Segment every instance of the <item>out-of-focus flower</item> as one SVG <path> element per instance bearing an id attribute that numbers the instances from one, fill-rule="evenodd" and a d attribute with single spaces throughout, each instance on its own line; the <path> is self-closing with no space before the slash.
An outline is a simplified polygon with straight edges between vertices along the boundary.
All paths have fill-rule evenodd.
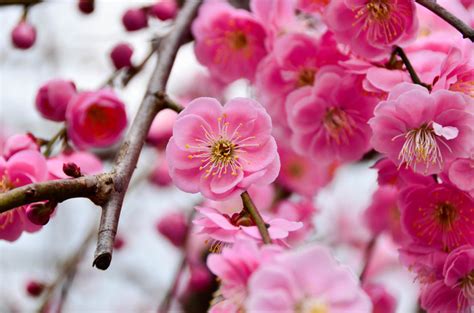
<path id="1" fill-rule="evenodd" d="M 183 212 L 173 212 L 168 214 L 167 214 L 161 218 L 156 225 L 158 232 L 167 238 L 171 243 L 177 247 L 184 247 L 186 240 L 188 228 L 187 219 Z"/>
<path id="2" fill-rule="evenodd" d="M 74 82 L 60 79 L 55 79 L 49 81 L 42 86 L 40 88 L 37 93 L 35 102 L 37 109 L 43 117 L 50 120 L 59 122 L 64 121 L 68 104 L 70 100 L 76 93 L 76 88 Z"/>
<path id="3" fill-rule="evenodd" d="M 110 54 L 111 59 L 115 68 L 118 70 L 124 68 L 128 68 L 132 67 L 132 63 L 131 59 L 133 54 L 133 50 L 132 46 L 126 43 L 118 43 L 112 50 Z"/>
<path id="4" fill-rule="evenodd" d="M 148 21 L 146 13 L 144 9 L 140 8 L 131 8 L 133 9 L 128 9 L 124 14 L 122 18 L 122 22 L 127 31 L 136 31 L 147 27 L 148 25 Z"/>
<path id="5" fill-rule="evenodd" d="M 26 21 L 22 21 L 17 24 L 14 28 L 11 33 L 11 39 L 14 46 L 19 49 L 25 50 L 31 48 L 34 44 L 36 40 L 36 28 L 27 22 Z"/>

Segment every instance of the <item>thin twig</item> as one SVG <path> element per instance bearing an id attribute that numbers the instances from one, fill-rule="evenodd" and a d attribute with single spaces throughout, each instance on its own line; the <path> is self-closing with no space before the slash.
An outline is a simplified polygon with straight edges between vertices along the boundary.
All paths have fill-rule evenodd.
<path id="1" fill-rule="evenodd" d="M 401 47 L 397 46 L 395 46 L 393 52 L 394 54 L 398 54 L 402 60 L 413 82 L 414 83 L 422 86 L 426 88 L 430 91 L 431 91 L 431 86 L 421 81 L 412 65 L 404 51 Z"/>
<path id="2" fill-rule="evenodd" d="M 462 21 L 437 3 L 432 0 L 416 0 L 416 2 L 428 9 L 444 20 L 458 30 L 463 36 L 463 38 L 469 38 L 474 43 L 474 29 L 469 26 Z"/>
<path id="3" fill-rule="evenodd" d="M 247 191 L 246 191 L 241 194 L 241 197 L 243 202 L 244 208 L 250 215 L 253 221 L 255 222 L 258 229 L 262 237 L 263 242 L 266 244 L 270 244 L 272 243 L 271 238 L 268 232 L 267 226 Z"/>
<path id="4" fill-rule="evenodd" d="M 46 145 L 46 149 L 44 152 L 44 156 L 46 157 L 50 157 L 53 148 L 55 143 L 66 135 L 66 128 L 62 128 L 48 141 Z"/>
<path id="5" fill-rule="evenodd" d="M 364 264 L 363 268 L 359 277 L 361 282 L 365 282 L 366 277 L 368 268 L 372 259 L 373 252 L 377 242 L 378 236 L 373 236 L 368 243 L 365 249 L 364 254 Z"/>
<path id="6" fill-rule="evenodd" d="M 37 4 L 42 2 L 44 0 L 0 0 L 0 6 L 17 5 L 22 5 L 29 6 Z"/>

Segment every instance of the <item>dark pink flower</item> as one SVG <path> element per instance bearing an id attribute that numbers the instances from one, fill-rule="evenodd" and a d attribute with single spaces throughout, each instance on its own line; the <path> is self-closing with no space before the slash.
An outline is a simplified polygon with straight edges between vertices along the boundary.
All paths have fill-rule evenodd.
<path id="1" fill-rule="evenodd" d="M 456 158 L 466 157 L 474 143 L 474 115 L 467 110 L 471 99 L 461 94 L 443 90 L 437 91 L 430 94 L 426 88 L 415 84 L 403 83 L 396 86 L 391 92 L 387 100 L 379 103 L 375 110 L 374 117 L 369 122 L 372 128 L 373 136 L 371 142 L 374 148 L 385 155 L 399 166 L 406 166 L 412 168 L 415 172 L 426 175 L 438 173 L 444 169 L 446 163 Z"/>
<path id="2" fill-rule="evenodd" d="M 452 251 L 447 258 L 443 269 L 444 281 L 448 287 L 461 289 L 462 293 L 464 297 L 463 301 L 459 301 L 459 305 L 466 305 L 467 302 L 470 306 L 474 305 L 474 247 L 471 245 L 464 245 Z"/>
<path id="3" fill-rule="evenodd" d="M 470 313 L 472 308 L 470 303 L 464 296 L 460 288 L 451 288 L 446 285 L 443 280 L 438 280 L 433 283 L 424 286 L 420 295 L 421 307 L 429 312 L 438 313 L 449 313 Z"/>
<path id="4" fill-rule="evenodd" d="M 21 21 L 20 23 L 16 25 L 12 31 L 11 35 L 11 39 L 14 46 L 19 49 L 24 49 L 22 50 L 28 49 L 33 46 L 36 40 L 36 30 L 34 26 L 25 21 Z"/>
<path id="5" fill-rule="evenodd" d="M 460 189 L 469 193 L 473 198 L 474 196 L 474 149 L 471 149 L 470 157 L 466 158 L 460 158 L 455 160 L 449 165 L 448 172 L 448 181 L 450 182 Z"/>
<path id="6" fill-rule="evenodd" d="M 201 6 L 198 16 L 194 21 L 192 25 L 192 30 L 195 40 L 195 53 L 199 62 L 208 68 L 211 74 L 215 77 L 225 82 L 231 82 L 240 78 L 254 79 L 256 69 L 259 62 L 267 53 L 264 44 L 266 34 L 261 24 L 248 12 L 244 10 L 232 8 L 227 2 L 215 0 L 217 1 L 207 1 Z"/>
<path id="7" fill-rule="evenodd" d="M 127 124 L 127 118 L 124 104 L 115 94 L 111 89 L 103 89 L 95 92 L 83 92 L 78 94 L 72 98 L 68 106 L 66 114 L 66 118 L 68 138 L 78 147 L 82 149 L 93 147 L 104 147 L 109 146 L 117 142 L 120 138 Z"/>
<path id="8" fill-rule="evenodd" d="M 126 43 L 118 43 L 112 50 L 110 54 L 111 59 L 114 65 L 115 69 L 119 70 L 119 69 L 132 67 L 132 63 L 131 58 L 133 54 L 133 50 L 132 46 Z"/>
<path id="9" fill-rule="evenodd" d="M 159 2 L 153 5 L 149 8 L 148 14 L 155 17 L 160 20 L 165 21 L 170 19 L 174 19 L 178 11 L 176 0 L 160 0 Z"/>
<path id="10" fill-rule="evenodd" d="M 171 243 L 177 247 L 184 247 L 186 240 L 188 227 L 186 215 L 182 212 L 172 212 L 161 217 L 156 225 L 157 231 L 167 238 Z"/>
<path id="11" fill-rule="evenodd" d="M 403 188 L 411 184 L 416 184 L 425 185 L 433 183 L 433 178 L 429 176 L 425 176 L 414 172 L 409 168 L 404 167 L 398 168 L 392 161 L 387 158 L 382 158 L 371 167 L 378 170 L 378 184 L 382 186 L 383 185 L 391 185 L 395 186 L 399 188 Z"/>
<path id="12" fill-rule="evenodd" d="M 35 101 L 37 109 L 43 117 L 50 120 L 59 122 L 64 121 L 68 104 L 70 100 L 76 93 L 76 88 L 73 82 L 56 78 L 55 80 L 51 80 L 46 83 L 38 90 Z"/>

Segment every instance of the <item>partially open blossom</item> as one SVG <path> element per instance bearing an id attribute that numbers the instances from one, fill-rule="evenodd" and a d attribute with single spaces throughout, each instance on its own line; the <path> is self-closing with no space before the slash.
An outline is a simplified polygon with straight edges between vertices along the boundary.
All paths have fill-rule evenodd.
<path id="1" fill-rule="evenodd" d="M 164 109 L 159 112 L 154 119 L 150 128 L 147 138 L 147 142 L 154 145 L 160 149 L 165 148 L 173 132 L 173 126 L 177 116 L 176 112 L 170 109 Z"/>
<path id="2" fill-rule="evenodd" d="M 16 48 L 26 50 L 33 46 L 36 40 L 36 30 L 34 26 L 25 21 L 22 21 L 16 25 L 12 31 L 11 35 L 11 39 L 13 44 Z"/>
<path id="3" fill-rule="evenodd" d="M 164 236 L 174 245 L 177 247 L 183 247 L 186 241 L 186 237 L 188 228 L 186 215 L 182 212 L 172 212 L 161 217 L 156 225 L 157 230 Z"/>
<path id="4" fill-rule="evenodd" d="M 176 15 L 178 10 L 176 0 L 159 0 L 158 3 L 152 5 L 149 9 L 149 14 L 163 21 L 164 21 L 175 18 Z"/>
<path id="5" fill-rule="evenodd" d="M 102 90 L 91 92 L 83 92 L 78 94 L 71 99 L 66 114 L 66 118 L 68 138 L 79 148 L 84 149 L 92 147 L 104 147 L 109 146 L 117 142 L 125 129 L 127 122 L 127 118 L 124 104 L 115 94 L 111 89 L 103 89 Z"/>
<path id="6" fill-rule="evenodd" d="M 360 56 L 370 59 L 376 59 L 389 54 L 393 46 L 402 44 L 415 38 L 418 26 L 415 9 L 415 5 L 414 0 L 331 0 L 324 13 L 325 21 L 328 27 L 334 34 L 338 41 L 349 46 L 352 52 Z"/>
<path id="7" fill-rule="evenodd" d="M 132 46 L 126 43 L 118 43 L 112 50 L 110 54 L 111 59 L 114 65 L 115 69 L 119 70 L 119 69 L 132 67 L 132 63 L 131 58 L 133 54 L 133 50 Z"/>
<path id="8" fill-rule="evenodd" d="M 95 155 L 88 152 L 80 151 L 74 151 L 72 152 L 64 152 L 51 158 L 47 159 L 47 165 L 50 179 L 61 179 L 68 178 L 64 171 L 64 164 L 72 163 L 76 165 L 80 169 L 80 173 L 84 175 L 92 175 L 100 173 L 103 169 L 102 161 L 95 156 Z"/>
<path id="9" fill-rule="evenodd" d="M 436 312 L 471 313 L 471 303 L 464 296 L 460 288 L 451 288 L 446 285 L 443 280 L 438 280 L 433 283 L 423 286 L 420 297 L 421 307 L 428 312 Z"/>
<path id="10" fill-rule="evenodd" d="M 59 122 L 64 121 L 68 104 L 70 100 L 76 93 L 76 88 L 73 82 L 71 81 L 59 79 L 55 79 L 47 82 L 38 90 L 35 101 L 37 109 L 43 117 L 50 120 Z"/>
<path id="11" fill-rule="evenodd" d="M 144 9 L 138 8 L 131 8 L 133 9 L 128 9 L 124 14 L 122 18 L 122 22 L 127 31 L 136 31 L 147 27 L 148 25 L 148 21 L 146 13 Z"/>
<path id="12" fill-rule="evenodd" d="M 402 167 L 398 169 L 397 165 L 387 158 L 382 158 L 371 167 L 378 170 L 378 176 L 377 180 L 379 185 L 390 185 L 395 186 L 400 189 L 410 185 L 416 184 L 423 185 L 431 184 L 433 182 L 433 178 L 429 176 L 426 176 L 413 172 L 411 168 Z"/>
<path id="13" fill-rule="evenodd" d="M 415 84 L 403 83 L 396 86 L 391 92 L 387 100 L 379 103 L 375 110 L 374 117 L 369 121 L 374 135 L 371 140 L 373 147 L 378 151 L 384 154 L 399 166 L 411 167 L 415 172 L 427 175 L 441 172 L 444 168 L 446 163 L 456 158 L 467 156 L 474 143 L 474 115 L 468 112 L 469 98 L 461 94 L 444 90 L 436 91 L 430 94 L 426 88 Z"/>
<path id="14" fill-rule="evenodd" d="M 9 137 L 6 139 L 4 146 L 3 156 L 7 159 L 18 152 L 24 150 L 32 150 L 39 151 L 39 147 L 36 141 L 36 138 L 31 134 L 17 134 Z"/>
<path id="15" fill-rule="evenodd" d="M 313 88 L 309 87 L 302 88 L 290 94 L 287 99 L 286 104 L 289 126 L 293 132 L 292 145 L 296 152 L 303 155 L 307 155 L 316 160 L 329 160 L 352 161 L 360 159 L 364 153 L 370 150 L 369 140 L 372 134 L 367 122 L 372 115 L 376 103 L 376 99 L 362 94 L 359 87 L 355 84 L 353 75 L 345 75 L 328 67 L 319 71 L 315 78 L 317 82 Z"/>
<path id="16" fill-rule="evenodd" d="M 166 156 L 171 176 L 177 187 L 186 192 L 194 193 L 200 192 L 206 197 L 213 200 L 222 200 L 243 192 L 252 184 L 261 185 L 269 184 L 276 179 L 280 166 L 275 140 L 271 135 L 271 119 L 261 105 L 250 99 L 236 98 L 227 102 L 223 107 L 215 98 L 196 98 L 180 113 L 174 125 L 173 135 L 168 144 L 166 151 Z"/>
<path id="17" fill-rule="evenodd" d="M 410 236 L 415 243 L 448 252 L 464 244 L 474 244 L 474 209 L 474 201 L 468 194 L 450 185 L 444 184 L 437 185 L 434 184 L 426 186 L 415 186 L 406 188 L 400 198 L 400 208 L 401 212 L 402 226 Z"/>
<path id="18" fill-rule="evenodd" d="M 260 61 L 267 53 L 264 44 L 266 34 L 261 24 L 247 11 L 240 9 L 235 9 L 226 2 L 217 0 L 215 1 L 208 1 L 201 6 L 198 16 L 194 21 L 192 25 L 192 32 L 195 38 L 195 53 L 199 62 L 208 68 L 211 74 L 217 78 L 225 82 L 231 82 L 240 78 L 246 78 L 253 81 L 257 65 Z"/>
<path id="19" fill-rule="evenodd" d="M 464 299 L 457 298 L 462 303 L 457 303 L 461 306 L 470 306 L 474 305 L 474 246 L 470 245 L 464 245 L 452 251 L 448 256 L 445 263 L 443 271 L 444 281 L 447 286 L 453 288 L 451 289 L 458 288 L 463 292 Z"/>
<path id="20" fill-rule="evenodd" d="M 385 289 L 383 285 L 374 283 L 370 283 L 363 286 L 364 291 L 368 294 L 372 302 L 373 307 L 371 313 L 395 313 L 397 305 L 396 299 Z"/>
<path id="21" fill-rule="evenodd" d="M 36 182 L 47 180 L 47 169 L 46 160 L 40 152 L 33 150 L 23 150 L 13 155 L 6 161 L 0 156 L 0 193 L 5 192 L 17 187 Z M 23 206 L 5 212 L 0 214 L 0 238 L 9 241 L 14 241 L 19 238 L 23 231 L 32 232 L 38 231 L 41 227 L 30 222 L 26 215 L 27 206 Z"/>
<path id="22" fill-rule="evenodd" d="M 474 196 L 474 149 L 471 149 L 470 157 L 466 158 L 460 158 L 455 160 L 449 165 L 448 172 L 448 177 L 450 182 L 460 189 L 469 193 L 473 198 Z"/>
<path id="23" fill-rule="evenodd" d="M 254 223 L 249 214 L 244 211 L 230 215 L 221 213 L 213 208 L 205 207 L 195 207 L 202 214 L 192 222 L 199 227 L 199 233 L 206 234 L 220 245 L 210 248 L 219 250 L 222 244 L 227 244 L 235 242 L 238 238 L 243 236 L 248 240 L 250 239 L 261 243 L 262 238 L 255 223 Z M 264 221 L 269 225 L 268 230 L 269 236 L 279 244 L 282 240 L 288 237 L 289 233 L 299 229 L 304 225 L 300 222 L 294 222 L 281 218 L 264 218 Z"/>
<path id="24" fill-rule="evenodd" d="M 318 245 L 312 245 L 296 250 L 288 251 L 277 256 L 270 261 L 260 266 L 254 273 L 250 279 L 249 286 L 249 295 L 246 302 L 246 311 L 251 312 L 333 312 L 337 313 L 348 312 L 370 312 L 372 306 L 369 298 L 359 285 L 359 281 L 351 271 L 346 267 L 337 263 L 326 248 Z"/>

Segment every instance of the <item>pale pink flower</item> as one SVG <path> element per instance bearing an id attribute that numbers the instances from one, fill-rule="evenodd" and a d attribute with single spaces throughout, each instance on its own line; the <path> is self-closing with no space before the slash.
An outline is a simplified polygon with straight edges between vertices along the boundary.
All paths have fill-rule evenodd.
<path id="1" fill-rule="evenodd" d="M 182 84 L 177 92 L 176 96 L 179 100 L 179 101 L 183 106 L 187 106 L 187 104 L 196 98 L 201 97 L 210 97 L 218 99 L 221 102 L 225 102 L 225 92 L 228 84 L 223 82 L 216 77 L 210 75 L 208 71 L 203 70 L 197 72 L 192 75 L 192 79 L 188 82 Z"/>
<path id="2" fill-rule="evenodd" d="M 102 89 L 102 90 L 91 92 L 83 92 L 76 95 L 70 101 L 66 113 L 66 120 L 68 137 L 78 148 L 83 149 L 94 147 L 106 147 L 115 143 L 119 140 L 127 125 L 127 118 L 124 104 L 115 94 L 111 89 Z"/>
<path id="3" fill-rule="evenodd" d="M 413 0 L 332 0 L 326 8 L 324 15 L 325 21 L 329 29 L 333 32 L 338 42 L 348 45 L 353 53 L 369 59 L 379 59 L 389 54 L 394 45 L 400 45 L 414 38 L 418 29 L 418 25 L 416 17 L 415 4 Z"/>
<path id="4" fill-rule="evenodd" d="M 176 112 L 170 109 L 164 109 L 159 112 L 154 119 L 150 128 L 146 141 L 160 149 L 165 148 L 168 142 L 172 135 L 173 130 L 173 126 L 177 116 Z"/>
<path id="5" fill-rule="evenodd" d="M 474 149 L 472 149 L 469 158 L 460 158 L 455 160 L 449 165 L 447 174 L 448 176 L 448 181 L 453 184 L 460 189 L 469 193 L 473 198 L 474 196 Z M 445 176 L 440 176 L 444 179 Z"/>
<path id="6" fill-rule="evenodd" d="M 36 182 L 47 180 L 47 169 L 46 160 L 40 152 L 33 150 L 23 150 L 10 157 L 7 161 L 0 156 L 0 193 L 8 191 L 14 188 Z M 26 211 L 29 206 L 22 206 L 0 214 L 0 238 L 9 241 L 14 241 L 19 238 L 23 231 L 30 232 L 37 232 L 42 227 L 32 223 L 26 216 Z"/>
<path id="7" fill-rule="evenodd" d="M 448 252 L 464 244 L 474 244 L 474 212 L 472 209 L 474 206 L 474 201 L 468 194 L 448 184 L 441 184 L 437 185 L 433 183 L 432 185 L 407 187 L 403 192 L 399 199 L 400 206 L 402 226 L 414 242 L 418 244 Z"/>
<path id="8" fill-rule="evenodd" d="M 249 214 L 242 210 L 240 213 L 235 213 L 230 216 L 222 213 L 213 208 L 205 207 L 196 207 L 196 210 L 202 214 L 192 222 L 199 227 L 199 234 L 206 234 L 220 245 L 224 244 L 234 243 L 239 236 L 243 236 L 254 241 L 261 242 L 262 238 L 255 223 L 254 223 Z M 299 222 L 294 222 L 281 218 L 267 218 L 263 216 L 265 222 L 269 225 L 268 230 L 271 239 L 278 243 L 286 244 L 284 239 L 288 237 L 290 233 L 301 228 L 303 224 Z"/>
<path id="9" fill-rule="evenodd" d="M 49 81 L 40 87 L 37 93 L 35 101 L 36 107 L 40 114 L 45 118 L 54 121 L 64 121 L 68 104 L 70 100 L 76 93 L 76 88 L 73 82 L 71 81 L 59 79 L 55 79 Z"/>
<path id="10" fill-rule="evenodd" d="M 171 176 L 177 187 L 186 192 L 194 193 L 200 192 L 206 197 L 212 200 L 223 200 L 241 193 L 253 184 L 260 185 L 270 184 L 276 179 L 280 166 L 275 140 L 271 135 L 271 119 L 260 104 L 250 99 L 236 98 L 229 101 L 223 107 L 215 98 L 196 98 L 180 113 L 174 125 L 173 135 L 168 144 L 166 151 L 166 156 Z"/>
<path id="11" fill-rule="evenodd" d="M 347 267 L 339 264 L 331 255 L 327 248 L 317 245 L 313 245 L 296 250 L 289 251 L 277 256 L 272 260 L 260 266 L 251 277 L 249 283 L 249 295 L 246 302 L 246 311 L 251 312 L 326 312 L 339 313 L 354 312 L 369 313 L 372 306 L 369 298 L 360 287 L 358 279 Z"/>
<path id="12" fill-rule="evenodd" d="M 24 150 L 32 150 L 39 151 L 39 146 L 36 139 L 33 135 L 28 133 L 29 134 L 18 134 L 8 137 L 4 144 L 3 150 L 3 156 L 7 159 L 18 152 Z"/>
<path id="13" fill-rule="evenodd" d="M 217 78 L 225 82 L 231 82 L 240 78 L 254 79 L 256 69 L 259 62 L 267 53 L 264 43 L 266 36 L 265 30 L 259 22 L 248 12 L 244 10 L 234 8 L 225 1 L 213 0 L 205 2 L 201 7 L 198 14 L 192 25 L 192 30 L 195 40 L 195 53 L 199 62 L 208 68 L 211 74 Z"/>
<path id="14" fill-rule="evenodd" d="M 471 245 L 464 245 L 452 251 L 448 256 L 445 263 L 443 271 L 444 281 L 448 287 L 461 289 L 463 297 L 458 297 L 458 306 L 470 306 L 474 305 L 474 247 Z"/>
<path id="15" fill-rule="evenodd" d="M 387 291 L 383 285 L 375 283 L 370 283 L 363 286 L 364 291 L 368 294 L 372 302 L 373 308 L 371 313 L 393 313 L 396 311 L 397 303 L 395 298 Z"/>
<path id="16" fill-rule="evenodd" d="M 468 112 L 470 98 L 458 93 L 442 90 L 434 92 L 430 94 L 426 88 L 413 84 L 403 83 L 396 86 L 390 94 L 387 100 L 379 103 L 374 112 L 374 117 L 369 122 L 372 128 L 373 134 L 371 142 L 374 148 L 385 155 L 400 167 L 404 166 L 412 168 L 415 172 L 426 175 L 438 173 L 444 169 L 446 163 L 456 158 L 467 156 L 474 143 L 472 139 L 474 135 L 474 115 Z"/>
<path id="17" fill-rule="evenodd" d="M 354 75 L 345 75 L 331 67 L 327 67 L 320 70 L 315 79 L 317 82 L 313 88 L 308 87 L 299 89 L 288 96 L 286 103 L 289 126 L 293 132 L 292 145 L 296 152 L 318 160 L 327 160 L 352 161 L 360 159 L 370 149 L 369 140 L 372 134 L 367 122 L 372 115 L 377 99 L 362 94 L 360 88 L 356 85 Z"/>
<path id="18" fill-rule="evenodd" d="M 63 165 L 67 163 L 73 163 L 77 165 L 80 169 L 81 174 L 86 175 L 91 175 L 100 173 L 103 169 L 102 161 L 93 154 L 88 152 L 80 151 L 72 151 L 70 152 L 64 152 L 58 155 L 47 160 L 47 164 L 49 175 L 49 179 L 60 179 L 69 178 L 69 176 L 64 173 L 63 169 Z"/>
<path id="19" fill-rule="evenodd" d="M 414 172 L 409 168 L 404 167 L 398 168 L 392 161 L 387 158 L 382 158 L 371 167 L 378 170 L 378 178 L 377 180 L 379 185 L 391 185 L 395 186 L 399 188 L 403 188 L 409 185 L 417 184 L 424 185 L 430 184 L 433 182 L 433 178 L 429 176 L 425 176 Z"/>
<path id="20" fill-rule="evenodd" d="M 225 300 L 229 301 L 234 304 L 237 308 L 242 308 L 247 295 L 247 289 L 248 281 L 255 270 L 262 264 L 270 260 L 282 251 L 281 247 L 274 245 L 266 245 L 259 247 L 254 241 L 246 240 L 240 237 L 232 247 L 227 247 L 223 248 L 222 253 L 209 255 L 207 259 L 207 264 L 212 273 L 216 275 L 220 280 L 219 294 L 221 294 Z"/>
<path id="21" fill-rule="evenodd" d="M 287 34 L 277 39 L 273 50 L 258 66 L 256 78 L 255 87 L 259 101 L 266 107 L 274 122 L 285 125 L 287 124 L 286 117 L 285 100 L 290 92 L 301 88 L 305 86 L 313 86 L 315 79 L 317 73 L 322 66 L 330 64 L 337 64 L 337 62 L 346 58 L 338 51 L 335 41 L 330 33 L 327 33 L 319 39 L 313 37 L 302 33 Z"/>
<path id="22" fill-rule="evenodd" d="M 297 202 L 294 202 L 287 200 L 282 201 L 278 203 L 277 207 L 273 210 L 275 217 L 287 219 L 287 220 L 297 222 L 301 222 L 303 226 L 299 229 L 289 234 L 287 241 L 290 245 L 294 245 L 302 242 L 313 232 L 315 227 L 313 219 L 318 210 L 316 208 L 312 202 L 311 198 L 307 199 L 303 199 Z"/>

